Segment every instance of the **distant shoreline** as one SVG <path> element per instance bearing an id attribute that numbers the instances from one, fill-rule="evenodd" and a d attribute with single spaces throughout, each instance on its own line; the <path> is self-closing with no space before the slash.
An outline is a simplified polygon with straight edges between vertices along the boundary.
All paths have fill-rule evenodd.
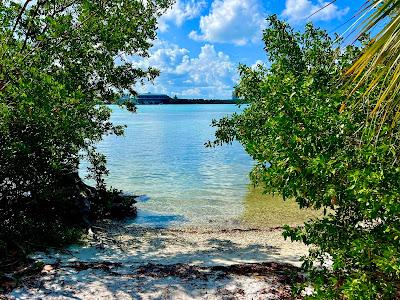
<path id="1" fill-rule="evenodd" d="M 203 104 L 230 104 L 235 105 L 239 104 L 239 102 L 231 100 L 205 100 L 199 99 L 191 100 L 177 99 L 179 100 L 164 101 L 160 103 L 135 103 L 135 105 L 184 105 Z"/>
<path id="2" fill-rule="evenodd" d="M 171 97 L 167 95 L 163 94 L 151 94 L 142 94 L 134 96 L 125 95 L 116 102 L 118 104 L 122 104 L 127 102 L 138 105 L 151 105 L 170 104 L 174 105 L 179 104 L 239 104 L 244 101 L 236 98 L 230 99 L 214 99 L 192 98 L 183 98 Z"/>
<path id="3" fill-rule="evenodd" d="M 171 99 L 170 101 L 166 101 L 166 102 L 162 104 L 238 104 L 238 101 L 234 100 L 225 100 L 205 99 Z"/>

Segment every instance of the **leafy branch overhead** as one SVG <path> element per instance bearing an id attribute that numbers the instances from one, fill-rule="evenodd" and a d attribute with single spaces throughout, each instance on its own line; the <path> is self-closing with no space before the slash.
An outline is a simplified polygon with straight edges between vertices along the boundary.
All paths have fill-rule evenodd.
<path id="1" fill-rule="evenodd" d="M 94 93 L 100 98 L 111 100 L 114 90 L 130 89 L 133 83 L 145 77 L 152 79 L 159 73 L 151 68 L 144 70 L 135 67 L 125 59 L 131 55 L 148 56 L 147 50 L 155 36 L 157 18 L 169 5 L 171 1 L 66 1 L 40 1 L 26 1 L 22 4 L 11 1 L 8 6 L 3 5 L 8 14 L 3 14 L 2 43 L 14 47 L 1 50 L 3 77 L 1 81 L 2 90 L 8 85 L 13 83 L 24 75 L 21 71 L 40 62 L 43 69 L 55 76 L 61 77 L 70 71 L 74 72 L 74 79 L 67 82 L 79 86 L 87 92 Z M 13 65 L 4 65 L 4 59 L 14 59 Z"/>

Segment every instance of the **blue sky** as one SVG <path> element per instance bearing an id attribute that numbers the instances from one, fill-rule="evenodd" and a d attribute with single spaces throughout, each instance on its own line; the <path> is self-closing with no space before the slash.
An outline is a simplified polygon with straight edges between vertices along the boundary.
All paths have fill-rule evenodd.
<path id="1" fill-rule="evenodd" d="M 253 65 L 266 60 L 261 39 L 262 31 L 265 26 L 265 17 L 270 14 L 276 14 L 287 21 L 295 28 L 301 30 L 306 22 L 312 21 L 319 26 L 331 32 L 352 17 L 365 0 L 338 0 L 310 18 L 306 18 L 329 2 L 321 0 L 213 0 L 176 0 L 174 6 L 159 19 L 158 37 L 150 51 L 150 58 L 137 61 L 138 65 L 143 67 L 152 66 L 158 68 L 162 74 L 152 83 L 137 86 L 137 91 L 141 93 L 149 92 L 158 93 L 164 93 L 172 96 L 176 95 L 181 98 L 230 99 L 233 88 L 238 79 L 237 68 L 239 63 Z M 341 34 L 351 22 L 336 31 Z"/>

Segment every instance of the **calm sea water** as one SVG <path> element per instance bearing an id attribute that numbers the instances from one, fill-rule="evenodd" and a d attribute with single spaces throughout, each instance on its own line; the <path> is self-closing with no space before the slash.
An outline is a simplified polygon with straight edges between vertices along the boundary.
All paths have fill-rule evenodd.
<path id="1" fill-rule="evenodd" d="M 160 226 L 178 222 L 189 224 L 230 222 L 238 218 L 243 211 L 243 203 L 249 181 L 248 174 L 253 163 L 240 144 L 236 143 L 215 148 L 205 148 L 204 143 L 213 138 L 214 130 L 210 125 L 211 121 L 240 110 L 241 109 L 233 105 L 156 105 L 152 106 L 139 106 L 136 114 L 130 113 L 116 106 L 112 106 L 113 111 L 112 120 L 115 124 L 124 124 L 128 126 L 123 137 L 107 136 L 98 146 L 99 151 L 106 155 L 110 173 L 106 183 L 116 188 L 139 195 L 144 195 L 138 204 L 139 216 L 135 221 L 144 224 Z M 80 169 L 83 176 L 85 167 L 84 162 Z"/>

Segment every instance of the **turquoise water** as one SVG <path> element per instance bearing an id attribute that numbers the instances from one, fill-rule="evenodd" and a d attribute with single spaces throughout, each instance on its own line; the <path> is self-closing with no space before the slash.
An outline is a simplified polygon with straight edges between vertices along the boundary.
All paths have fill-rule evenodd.
<path id="1" fill-rule="evenodd" d="M 199 223 L 231 222 L 238 218 L 243 211 L 243 201 L 249 181 L 248 174 L 253 163 L 240 144 L 236 143 L 215 148 L 205 148 L 204 143 L 213 138 L 214 130 L 210 125 L 211 121 L 240 110 L 241 109 L 233 105 L 156 105 L 152 106 L 139 106 L 136 114 L 130 113 L 116 106 L 112 106 L 113 111 L 112 120 L 115 124 L 124 124 L 128 126 L 123 137 L 107 136 L 98 146 L 99 151 L 106 155 L 110 173 L 106 183 L 116 188 L 139 195 L 147 195 L 138 203 L 139 215 L 135 221 L 144 224 L 159 225 L 176 222 Z"/>

